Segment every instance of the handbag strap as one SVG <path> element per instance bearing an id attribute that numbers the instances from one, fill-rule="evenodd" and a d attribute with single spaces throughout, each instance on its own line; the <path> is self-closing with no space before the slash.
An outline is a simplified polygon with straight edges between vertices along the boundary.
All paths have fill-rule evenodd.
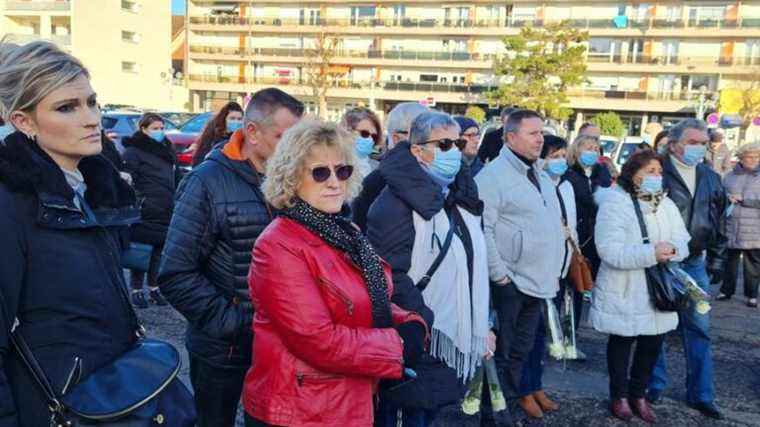
<path id="1" fill-rule="evenodd" d="M 433 275 L 439 267 L 446 255 L 451 244 L 455 228 L 455 226 L 453 222 L 451 212 L 446 212 L 449 219 L 449 228 L 443 244 L 440 249 L 439 253 L 431 265 L 421 279 L 417 282 L 416 286 L 420 292 L 424 291 L 428 285 Z M 452 209 L 456 209 L 456 207 L 452 207 Z"/>
<path id="2" fill-rule="evenodd" d="M 642 240 L 644 244 L 649 244 L 650 242 L 647 229 L 640 206 L 638 199 L 635 196 L 631 195 L 631 198 L 633 202 L 634 208 L 642 235 Z"/>
<path id="3" fill-rule="evenodd" d="M 62 425 L 66 421 L 62 419 L 62 411 L 64 408 L 57 396 L 54 389 L 45 373 L 23 337 L 13 326 L 15 322 L 11 322 L 10 315 L 2 293 L 0 293 L 0 308 L 3 313 L 3 317 L 7 324 L 12 328 L 9 332 L 9 339 L 19 356 L 23 364 L 43 394 L 47 402 L 48 408 L 53 416 L 52 421 L 56 421 L 58 425 Z"/>

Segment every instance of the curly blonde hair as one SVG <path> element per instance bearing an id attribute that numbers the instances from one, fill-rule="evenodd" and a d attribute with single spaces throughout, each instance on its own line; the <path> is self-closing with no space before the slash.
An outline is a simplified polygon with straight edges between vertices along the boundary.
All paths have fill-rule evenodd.
<path id="1" fill-rule="evenodd" d="M 275 209 L 281 209 L 293 206 L 305 166 L 305 160 L 311 154 L 314 147 L 320 146 L 337 150 L 343 157 L 346 165 L 356 166 L 356 156 L 354 152 L 354 144 L 352 134 L 335 124 L 311 119 L 301 121 L 286 131 L 277 146 L 273 155 L 268 159 L 266 167 L 266 176 L 263 186 L 263 192 L 266 199 Z M 353 199 L 359 192 L 361 188 L 361 174 L 355 172 L 347 181 L 347 200 Z"/>

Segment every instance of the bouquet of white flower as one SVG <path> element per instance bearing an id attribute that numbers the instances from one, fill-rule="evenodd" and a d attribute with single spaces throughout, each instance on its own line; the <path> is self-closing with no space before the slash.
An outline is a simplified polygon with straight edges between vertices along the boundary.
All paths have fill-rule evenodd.
<path id="1" fill-rule="evenodd" d="M 709 312 L 711 308 L 709 301 L 710 299 L 710 295 L 700 287 L 694 279 L 676 263 L 669 263 L 667 267 L 679 280 L 673 281 L 674 289 L 679 293 L 687 295 L 690 300 L 694 302 L 696 311 L 703 315 Z"/>

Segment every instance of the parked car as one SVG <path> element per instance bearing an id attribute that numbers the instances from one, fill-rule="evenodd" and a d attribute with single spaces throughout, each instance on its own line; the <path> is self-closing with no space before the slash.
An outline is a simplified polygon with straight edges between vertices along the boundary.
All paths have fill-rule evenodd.
<path id="1" fill-rule="evenodd" d="M 138 124 L 142 115 L 141 113 L 129 111 L 130 112 L 121 112 L 120 111 L 103 113 L 101 121 L 102 127 L 108 137 L 113 141 L 120 152 L 123 152 L 122 138 L 133 135 L 138 129 Z M 165 119 L 165 128 L 167 132 L 178 129 L 176 124 L 169 119 Z"/>
<path id="2" fill-rule="evenodd" d="M 177 129 L 166 132 L 166 136 L 173 144 L 177 153 L 178 162 L 181 167 L 186 168 L 190 168 L 192 164 L 192 160 L 194 152 L 194 147 L 191 147 L 199 137 L 205 126 L 213 117 L 213 112 L 206 112 L 197 115 L 189 120 Z"/>
<path id="3" fill-rule="evenodd" d="M 642 143 L 645 142 L 643 138 L 639 137 L 625 137 L 622 143 L 620 143 L 612 158 L 613 158 L 615 163 L 619 169 L 635 151 L 638 146 Z"/>
<path id="4" fill-rule="evenodd" d="M 187 122 L 196 116 L 197 116 L 197 113 L 181 112 L 160 112 L 158 114 L 174 123 L 179 127 L 180 127 Z"/>

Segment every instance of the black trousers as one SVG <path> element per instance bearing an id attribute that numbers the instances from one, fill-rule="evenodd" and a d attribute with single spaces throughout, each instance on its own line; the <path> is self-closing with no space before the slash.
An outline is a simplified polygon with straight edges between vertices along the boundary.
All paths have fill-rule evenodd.
<path id="1" fill-rule="evenodd" d="M 234 427 L 236 415 L 246 373 L 248 367 L 232 368 L 223 368 L 212 365 L 190 354 L 190 379 L 194 392 L 194 396 L 198 418 L 196 427 Z"/>
<path id="2" fill-rule="evenodd" d="M 626 337 L 614 335 L 609 336 L 607 348 L 607 361 L 610 380 L 610 395 L 612 399 L 631 398 L 643 398 L 651 375 L 660 353 L 664 339 L 665 334 L 658 335 L 644 335 L 633 337 Z M 629 363 L 634 342 L 636 346 L 629 374 Z"/>
<path id="3" fill-rule="evenodd" d="M 245 427 L 275 427 L 277 426 L 272 426 L 252 417 L 246 413 L 244 417 Z"/>
<path id="4" fill-rule="evenodd" d="M 150 259 L 147 275 L 148 279 L 148 287 L 158 287 L 157 280 L 158 273 L 161 256 L 163 250 L 163 246 L 154 246 Z M 137 290 L 142 289 L 145 276 L 145 272 L 135 270 L 131 270 L 130 277 L 131 288 Z"/>
<path id="5" fill-rule="evenodd" d="M 501 382 L 506 398 L 513 399 L 519 397 L 524 362 L 534 346 L 537 327 L 541 316 L 543 300 L 522 293 L 512 282 L 504 286 L 493 286 L 494 307 L 497 313 L 499 326 L 499 333 L 497 338 L 496 363 L 502 376 Z"/>
<path id="6" fill-rule="evenodd" d="M 739 275 L 739 265 L 742 258 L 744 290 L 745 297 L 750 298 L 758 298 L 758 288 L 760 284 L 760 249 L 750 249 L 746 250 L 734 249 L 728 249 L 728 255 L 727 264 L 721 289 L 721 293 L 731 297 L 735 293 Z"/>

